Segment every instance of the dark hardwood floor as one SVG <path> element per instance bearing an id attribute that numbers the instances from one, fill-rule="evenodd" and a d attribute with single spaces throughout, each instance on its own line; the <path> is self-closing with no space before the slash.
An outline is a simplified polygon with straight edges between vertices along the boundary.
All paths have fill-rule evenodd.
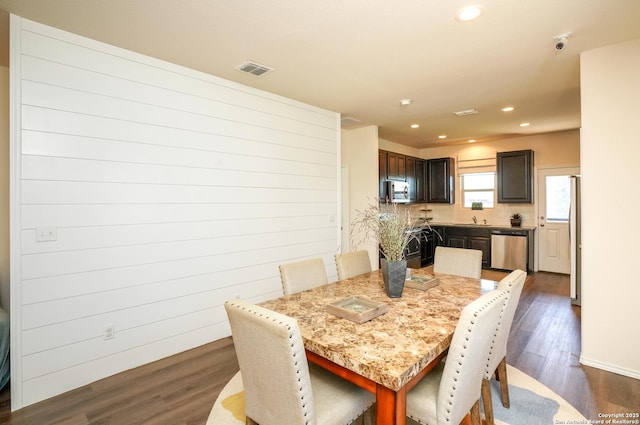
<path id="1" fill-rule="evenodd" d="M 145 424 L 170 425 L 204 425 L 218 393 L 238 369 L 232 339 L 225 338 L 201 347 L 124 372 L 14 412 L 10 412 L 10 392 L 7 388 L 0 393 L 0 424 L 19 425 L 122 425 Z M 569 284 L 567 276 L 544 273 L 530 275 L 523 291 L 511 332 L 507 358 L 508 363 L 535 378 L 567 400 L 588 419 L 598 419 L 598 413 L 640 412 L 640 380 L 630 378 L 580 365 L 578 361 L 580 349 L 580 308 L 571 306 L 569 299 Z M 496 279 L 504 274 L 484 270 L 483 277 Z"/>
<path id="2" fill-rule="evenodd" d="M 538 273 L 531 276 L 525 285 L 510 333 L 507 358 L 507 363 L 530 375 L 564 398 L 588 419 L 597 420 L 599 413 L 640 413 L 640 381 L 639 380 L 579 364 L 581 342 L 580 327 L 580 308 L 570 304 L 568 276 L 548 273 Z"/>

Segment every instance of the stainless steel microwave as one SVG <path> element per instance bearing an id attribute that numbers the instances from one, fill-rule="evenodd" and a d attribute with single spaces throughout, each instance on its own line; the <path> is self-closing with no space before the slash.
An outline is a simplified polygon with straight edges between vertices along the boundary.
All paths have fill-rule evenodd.
<path id="1" fill-rule="evenodd" d="M 406 203 L 410 202 L 409 189 L 409 183 L 401 181 L 396 181 L 389 180 L 387 183 L 387 194 L 389 201 L 397 203 Z"/>

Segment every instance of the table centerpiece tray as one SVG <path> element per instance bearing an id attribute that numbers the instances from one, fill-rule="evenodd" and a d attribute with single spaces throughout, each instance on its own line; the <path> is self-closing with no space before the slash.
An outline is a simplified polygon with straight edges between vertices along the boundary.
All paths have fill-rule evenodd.
<path id="1" fill-rule="evenodd" d="M 331 313 L 339 317 L 359 323 L 364 323 L 377 317 L 387 312 L 389 308 L 387 304 L 381 302 L 377 302 L 355 296 L 353 296 L 340 300 L 330 304 L 326 305 L 326 310 Z"/>
<path id="2" fill-rule="evenodd" d="M 436 286 L 439 285 L 439 278 L 432 275 L 412 275 L 411 277 L 405 280 L 405 286 L 411 288 L 422 290 L 427 290 Z"/>

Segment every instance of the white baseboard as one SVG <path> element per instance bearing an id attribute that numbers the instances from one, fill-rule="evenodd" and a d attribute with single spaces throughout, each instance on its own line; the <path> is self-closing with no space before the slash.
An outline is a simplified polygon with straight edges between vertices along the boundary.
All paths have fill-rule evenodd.
<path id="1" fill-rule="evenodd" d="M 586 358 L 581 355 L 579 360 L 582 365 L 588 366 L 604 370 L 621 375 L 629 377 L 636 379 L 640 379 L 640 371 L 622 368 L 616 366 Z"/>

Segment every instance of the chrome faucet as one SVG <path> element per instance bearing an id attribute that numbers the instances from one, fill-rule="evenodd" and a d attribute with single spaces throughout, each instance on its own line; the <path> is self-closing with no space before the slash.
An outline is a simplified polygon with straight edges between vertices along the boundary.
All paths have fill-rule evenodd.
<path id="1" fill-rule="evenodd" d="M 477 224 L 477 218 L 478 217 L 474 216 L 472 218 L 474 224 Z"/>

